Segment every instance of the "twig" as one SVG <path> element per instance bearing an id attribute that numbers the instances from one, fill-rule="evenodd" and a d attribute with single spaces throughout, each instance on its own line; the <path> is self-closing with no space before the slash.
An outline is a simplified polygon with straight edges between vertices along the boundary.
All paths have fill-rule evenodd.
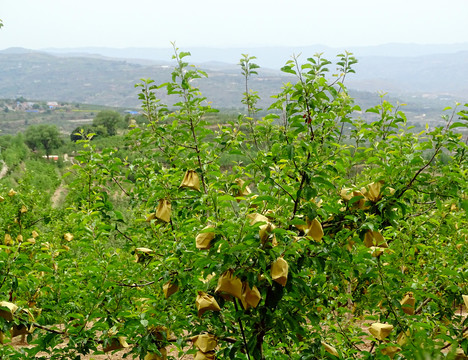
<path id="1" fill-rule="evenodd" d="M 66 335 L 66 332 L 49 328 L 38 324 L 36 323 L 32 323 L 33 326 L 40 329 L 45 330 L 45 331 L 60 335 Z"/>
<path id="2" fill-rule="evenodd" d="M 125 194 L 126 195 L 130 197 L 130 195 L 121 185 L 115 178 L 116 177 L 111 176 L 111 178 L 118 186 Z"/>
<path id="3" fill-rule="evenodd" d="M 155 281 L 151 281 L 143 284 L 139 284 L 135 283 L 131 284 L 117 283 L 117 285 L 121 286 L 134 288 L 139 287 L 143 287 L 151 285 L 155 283 Z"/>
<path id="4" fill-rule="evenodd" d="M 419 314 L 422 310 L 422 308 L 426 305 L 431 301 L 432 301 L 432 298 L 426 298 L 421 304 L 415 311 L 415 314 Z"/>

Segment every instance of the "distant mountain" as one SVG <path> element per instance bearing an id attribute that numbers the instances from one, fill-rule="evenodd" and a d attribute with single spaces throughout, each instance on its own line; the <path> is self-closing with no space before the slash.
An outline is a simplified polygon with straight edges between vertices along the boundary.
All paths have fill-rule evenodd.
<path id="1" fill-rule="evenodd" d="M 197 47 L 180 50 L 192 52 L 191 62 L 200 63 L 214 61 L 233 64 L 237 64 L 242 54 L 247 54 L 258 57 L 256 61 L 263 68 L 280 69 L 292 56 L 301 54 L 305 58 L 312 56 L 317 53 L 323 53 L 325 57 L 331 58 L 346 51 L 351 52 L 360 59 L 369 56 L 400 57 L 414 57 L 438 54 L 453 54 L 463 51 L 468 51 L 468 43 L 431 45 L 390 43 L 384 45 L 360 47 L 353 46 L 340 48 L 333 48 L 320 44 L 311 46 L 295 47 L 259 47 L 237 48 L 219 48 Z M 61 49 L 51 48 L 42 50 L 51 54 L 66 55 L 98 55 L 112 58 L 129 59 L 142 59 L 160 62 L 168 62 L 173 56 L 173 48 L 122 48 L 118 49 L 112 48 L 90 47 L 88 48 L 77 48 Z"/>
<path id="2" fill-rule="evenodd" d="M 11 48 L 0 51 L 0 98 L 14 98 L 22 96 L 28 99 L 78 102 L 112 106 L 135 107 L 139 105 L 138 90 L 133 86 L 142 78 L 152 78 L 159 84 L 169 80 L 173 63 L 171 49 L 116 49 L 96 48 L 32 50 L 19 48 Z M 350 74 L 346 81 L 347 86 L 358 91 L 387 92 L 394 96 L 400 96 L 405 99 L 414 96 L 453 98 L 461 102 L 468 99 L 468 44 L 440 46 L 414 46 L 414 50 L 408 45 L 389 44 L 373 48 L 358 48 L 358 52 L 377 55 L 358 56 L 359 63 L 355 66 L 356 74 Z M 278 70 L 298 48 L 274 48 L 228 49 L 194 48 L 189 61 L 206 70 L 210 77 L 197 81 L 203 93 L 215 108 L 240 108 L 244 84 L 237 63 L 241 53 L 248 53 L 259 58 L 255 61 L 262 66 L 258 75 L 251 78 L 250 87 L 258 92 L 262 100 L 260 106 L 265 109 L 272 101 L 271 96 L 279 92 L 283 83 L 296 80 L 291 76 Z M 320 51 L 325 51 L 330 59 L 337 53 L 336 49 L 317 46 L 303 49 L 300 62 Z M 423 54 L 432 52 L 440 50 L 440 54 Z M 392 56 L 381 56 L 386 52 L 390 52 Z M 165 95 L 162 91 L 159 96 L 166 100 Z M 413 56 L 394 56 L 399 53 Z"/>
<path id="3" fill-rule="evenodd" d="M 381 90 L 386 92 L 403 94 L 418 93 L 445 94 L 468 100 L 468 50 L 451 54 L 440 54 L 410 57 L 394 57 L 372 56 L 362 57 L 355 67 L 356 75 L 349 78 L 348 86 L 362 90 L 373 91 Z"/>

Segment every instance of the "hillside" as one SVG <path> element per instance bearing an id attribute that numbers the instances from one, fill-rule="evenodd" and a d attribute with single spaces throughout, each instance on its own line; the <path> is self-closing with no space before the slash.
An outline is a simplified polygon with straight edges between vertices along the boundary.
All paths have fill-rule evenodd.
<path id="1" fill-rule="evenodd" d="M 77 49 L 59 52 L 55 49 L 55 54 L 16 48 L 0 51 L 0 98 L 14 99 L 21 96 L 28 99 L 51 101 L 73 102 L 123 107 L 139 107 L 137 91 L 134 86 L 141 78 L 152 78 L 159 84 L 166 82 L 170 79 L 171 65 L 169 52 L 165 50 L 151 53 L 157 58 L 167 55 L 166 59 L 156 60 L 130 57 L 145 54 L 137 51 L 127 53 L 130 58 L 112 58 L 84 49 Z M 441 109 L 457 101 L 464 102 L 468 100 L 468 86 L 465 80 L 468 79 L 468 51 L 461 51 L 457 53 L 443 53 L 436 55 L 424 55 L 400 57 L 394 56 L 361 56 L 357 65 L 355 74 L 350 74 L 346 80 L 347 86 L 353 90 L 359 104 L 369 103 L 369 98 L 375 99 L 378 91 L 388 92 L 390 96 L 398 98 L 400 102 L 410 103 L 418 108 L 419 115 L 423 115 L 421 109 Z M 244 84 L 239 67 L 233 63 L 228 63 L 218 60 L 232 58 L 233 49 L 226 50 L 225 54 L 210 52 L 205 57 L 201 57 L 198 48 L 189 61 L 204 69 L 208 74 L 208 79 L 198 80 L 198 84 L 203 93 L 215 108 L 236 109 L 240 107 Z M 261 68 L 258 75 L 250 79 L 250 87 L 258 92 L 261 98 L 260 107 L 267 108 L 272 101 L 271 96 L 279 92 L 283 83 L 292 80 L 291 76 L 276 70 Z M 285 54 L 276 49 L 261 52 L 263 60 L 268 53 L 276 62 Z M 101 52 L 107 55 L 123 56 L 124 50 L 108 51 Z M 165 94 L 161 92 L 159 96 L 166 102 Z M 304 59 L 313 53 L 301 55 Z M 213 61 L 208 61 L 208 56 L 212 56 Z M 147 56 L 151 54 L 148 49 Z"/>
<path id="2" fill-rule="evenodd" d="M 134 86 L 142 78 L 152 78 L 159 84 L 169 81 L 171 70 L 170 66 L 162 62 L 143 65 L 134 61 L 107 59 L 92 57 L 60 57 L 40 52 L 28 51 L 0 51 L 0 98 L 15 98 L 21 96 L 29 99 L 44 100 L 52 100 L 114 106 L 135 107 L 139 105 L 137 94 L 138 90 Z M 237 67 L 228 64 L 212 63 L 207 65 L 208 79 L 199 83 L 204 94 L 215 106 L 224 108 L 239 107 L 243 89 L 243 80 Z M 261 105 L 265 107 L 269 105 L 269 97 L 279 90 L 288 77 L 278 71 L 261 70 L 258 77 L 252 79 L 252 87 L 257 90 L 266 101 Z"/>

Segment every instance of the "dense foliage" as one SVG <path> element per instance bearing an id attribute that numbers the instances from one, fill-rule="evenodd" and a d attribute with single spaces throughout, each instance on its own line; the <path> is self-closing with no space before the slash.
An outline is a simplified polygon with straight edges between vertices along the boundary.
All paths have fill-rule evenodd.
<path id="1" fill-rule="evenodd" d="M 6 339 L 0 355 L 12 359 L 32 358 L 75 359 L 92 352 L 129 345 L 128 356 L 164 360 L 169 345 L 198 359 L 246 359 L 397 358 L 416 359 L 453 357 L 458 348 L 468 353 L 467 324 L 460 312 L 467 290 L 467 216 L 468 200 L 466 143 L 467 107 L 448 109 L 442 126 L 413 132 L 400 108 L 385 101 L 365 111 L 374 115 L 372 122 L 362 121 L 344 83 L 357 59 L 342 53 L 334 64 L 318 55 L 301 64 L 295 57 L 281 69 L 296 76 L 296 81 L 284 85 L 266 117 L 257 118 L 257 94 L 249 88 L 249 79 L 256 74 L 253 58 L 243 54 L 240 64 L 245 81 L 244 101 L 248 113 L 222 125 L 206 121 L 215 111 L 194 85 L 207 75 L 185 61 L 189 53 L 176 51 L 171 82 L 159 85 L 147 78 L 137 85 L 146 123 L 131 123 L 123 146 L 126 157 L 115 146 L 98 151 L 93 141 L 81 140 L 83 147 L 67 177 L 70 188 L 65 209 L 50 209 L 33 186 L 1 189 L 0 227 L 4 241 L 0 255 L 1 327 L 6 336 L 9 329 L 28 329 L 32 348 L 12 348 Z M 163 88 L 174 100 L 170 108 L 155 96 Z"/>

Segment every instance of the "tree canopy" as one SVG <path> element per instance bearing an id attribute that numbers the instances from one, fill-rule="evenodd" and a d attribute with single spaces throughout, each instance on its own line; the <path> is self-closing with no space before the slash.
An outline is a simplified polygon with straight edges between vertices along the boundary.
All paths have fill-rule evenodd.
<path id="1" fill-rule="evenodd" d="M 32 151 L 43 149 L 48 158 L 52 150 L 60 147 L 63 143 L 58 129 L 55 125 L 45 124 L 38 125 L 34 125 L 30 126 L 26 129 L 25 136 L 25 142 Z"/>
<path id="2" fill-rule="evenodd" d="M 123 118 L 117 111 L 109 110 L 104 110 L 99 112 L 96 116 L 93 121 L 93 126 L 98 127 L 102 127 L 106 129 L 106 135 L 110 136 L 114 136 L 117 132 L 117 128 L 122 126 L 123 122 Z"/>

